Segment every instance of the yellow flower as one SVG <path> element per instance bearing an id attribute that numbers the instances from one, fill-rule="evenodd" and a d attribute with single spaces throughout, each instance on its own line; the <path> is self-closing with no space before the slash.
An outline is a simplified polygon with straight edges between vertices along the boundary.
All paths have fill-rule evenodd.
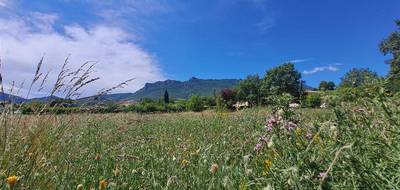
<path id="1" fill-rule="evenodd" d="M 83 186 L 84 185 L 80 184 L 76 186 L 78 187 L 75 189 L 79 190 L 83 190 Z"/>
<path id="2" fill-rule="evenodd" d="M 190 163 L 188 160 L 185 159 L 181 161 L 181 166 L 185 167 L 186 166 Z"/>
<path id="3" fill-rule="evenodd" d="M 265 175 L 265 176 L 269 174 L 269 171 L 272 165 L 272 160 L 265 160 L 264 163 L 264 168 L 263 175 Z"/>
<path id="4" fill-rule="evenodd" d="M 104 190 L 105 189 L 107 185 L 107 181 L 104 179 L 102 180 L 100 180 L 99 185 L 99 190 Z"/>
<path id="5" fill-rule="evenodd" d="M 302 129 L 299 127 L 297 127 L 295 131 L 296 135 L 299 136 L 302 134 Z"/>
<path id="6" fill-rule="evenodd" d="M 219 166 L 216 164 L 212 164 L 210 170 L 210 172 L 214 174 L 215 173 L 218 171 Z"/>
<path id="7" fill-rule="evenodd" d="M 7 178 L 6 181 L 10 188 L 11 189 L 15 186 L 19 179 L 17 176 L 11 176 Z"/>

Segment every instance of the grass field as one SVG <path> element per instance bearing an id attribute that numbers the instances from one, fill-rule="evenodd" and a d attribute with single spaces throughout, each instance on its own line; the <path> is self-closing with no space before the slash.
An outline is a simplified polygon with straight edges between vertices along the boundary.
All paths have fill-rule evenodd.
<path id="1" fill-rule="evenodd" d="M 199 113 L 150 114 L 141 115 L 130 113 L 95 115 L 86 114 L 76 115 L 9 116 L 6 121 L 8 128 L 7 144 L 0 158 L 0 189 L 8 189 L 7 178 L 15 175 L 18 179 L 13 189 L 81 189 L 170 189 L 306 189 L 400 189 L 400 138 L 398 126 L 398 108 L 393 104 L 388 105 L 388 115 L 382 107 L 363 105 L 323 110 L 319 109 L 304 109 L 282 112 L 274 116 L 266 109 L 251 109 L 230 113 L 221 113 L 210 111 Z M 272 129 L 265 129 L 266 119 L 271 123 Z"/>

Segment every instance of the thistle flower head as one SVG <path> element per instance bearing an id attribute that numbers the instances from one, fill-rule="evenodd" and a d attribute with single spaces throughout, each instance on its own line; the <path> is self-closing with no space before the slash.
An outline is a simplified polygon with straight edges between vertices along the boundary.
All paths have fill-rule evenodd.
<path id="1" fill-rule="evenodd" d="M 218 171 L 219 166 L 216 164 L 212 164 L 210 170 L 210 172 L 214 174 L 215 173 Z"/>
<path id="2" fill-rule="evenodd" d="M 256 144 L 256 146 L 254 147 L 254 151 L 258 152 L 262 149 L 263 145 L 260 143 Z"/>

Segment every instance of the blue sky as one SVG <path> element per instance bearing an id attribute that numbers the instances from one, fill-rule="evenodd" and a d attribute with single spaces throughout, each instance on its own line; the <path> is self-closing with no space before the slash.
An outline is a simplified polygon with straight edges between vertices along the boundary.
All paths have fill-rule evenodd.
<path id="1" fill-rule="evenodd" d="M 12 49 L 4 41 L 9 40 L 16 44 L 12 47 L 19 47 L 27 43 L 18 36 L 5 33 L 5 26 L 13 27 L 18 23 L 22 23 L 16 30 L 27 28 L 24 34 L 29 37 L 36 35 L 49 35 L 61 40 L 50 41 L 38 49 L 36 58 L 32 52 L 26 54 L 35 59 L 43 54 L 53 58 L 71 53 L 73 58 L 78 53 L 77 60 L 93 59 L 99 51 L 110 56 L 98 55 L 97 61 L 101 62 L 99 73 L 106 76 L 106 81 L 122 80 L 124 75 L 138 78 L 133 87 L 122 91 L 131 91 L 139 88 L 146 82 L 167 79 L 186 80 L 193 76 L 200 78 L 243 78 L 250 74 L 263 75 L 267 69 L 288 61 L 293 61 L 308 85 L 317 86 L 320 80 L 331 80 L 338 82 L 345 72 L 354 67 L 367 67 L 384 76 L 389 67 L 383 63 L 386 58 L 379 52 L 378 43 L 395 30 L 394 20 L 400 17 L 400 0 L 324 0 L 200 0 L 196 1 L 170 0 L 113 1 L 99 0 L 45 0 L 39 1 L 17 0 L 0 0 L 0 19 L 3 18 L 3 32 L 0 27 L 0 43 L 5 59 L 9 53 L 9 62 L 18 62 L 21 68 L 8 68 L 16 73 L 23 67 L 23 61 L 12 57 Z M 111 39 L 105 44 L 113 44 L 113 48 L 104 48 L 96 42 Z M 52 42 L 65 43 L 65 47 L 58 51 L 52 52 L 56 45 Z M 92 49 L 93 53 L 83 54 L 88 49 Z M 17 55 L 26 53 L 21 49 Z M 89 40 L 93 46 L 87 47 Z M 69 46 L 71 40 L 75 43 Z"/>

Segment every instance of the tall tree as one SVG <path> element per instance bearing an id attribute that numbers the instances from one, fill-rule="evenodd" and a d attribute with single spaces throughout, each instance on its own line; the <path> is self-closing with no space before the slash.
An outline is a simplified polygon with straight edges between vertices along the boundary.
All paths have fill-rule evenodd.
<path id="1" fill-rule="evenodd" d="M 260 104 L 261 93 L 260 95 L 260 93 L 261 81 L 258 75 L 248 75 L 246 79 L 239 82 L 235 89 L 236 91 L 236 95 L 238 100 L 243 101 L 248 101 L 251 105 L 255 105 Z"/>
<path id="2" fill-rule="evenodd" d="M 328 90 L 334 90 L 336 86 L 334 82 L 330 81 L 329 82 L 327 81 L 321 81 L 319 86 L 319 90 L 325 91 Z"/>
<path id="3" fill-rule="evenodd" d="M 362 69 L 353 68 L 344 75 L 341 79 L 340 87 L 358 87 L 371 82 L 375 80 L 379 79 L 377 73 L 372 71 L 367 68 L 360 68 Z"/>
<path id="4" fill-rule="evenodd" d="M 301 73 L 297 71 L 292 63 L 286 63 L 267 71 L 264 78 L 261 86 L 263 95 L 266 96 L 276 94 L 274 95 L 279 95 L 284 93 L 288 93 L 295 97 L 300 97 L 303 93 L 304 89 L 303 88 L 304 85 L 301 79 Z"/>
<path id="5" fill-rule="evenodd" d="M 168 104 L 170 102 L 169 95 L 168 91 L 166 90 L 165 89 L 164 98 L 164 103 Z"/>
<path id="6" fill-rule="evenodd" d="M 385 39 L 385 40 L 381 42 L 380 47 L 381 52 L 385 55 L 391 54 L 392 56 L 393 57 L 385 62 L 390 65 L 389 80 L 391 83 L 390 87 L 392 90 L 399 91 L 400 89 L 400 20 L 397 20 L 396 23 L 398 27 L 398 30 L 389 35 L 389 37 Z"/>

